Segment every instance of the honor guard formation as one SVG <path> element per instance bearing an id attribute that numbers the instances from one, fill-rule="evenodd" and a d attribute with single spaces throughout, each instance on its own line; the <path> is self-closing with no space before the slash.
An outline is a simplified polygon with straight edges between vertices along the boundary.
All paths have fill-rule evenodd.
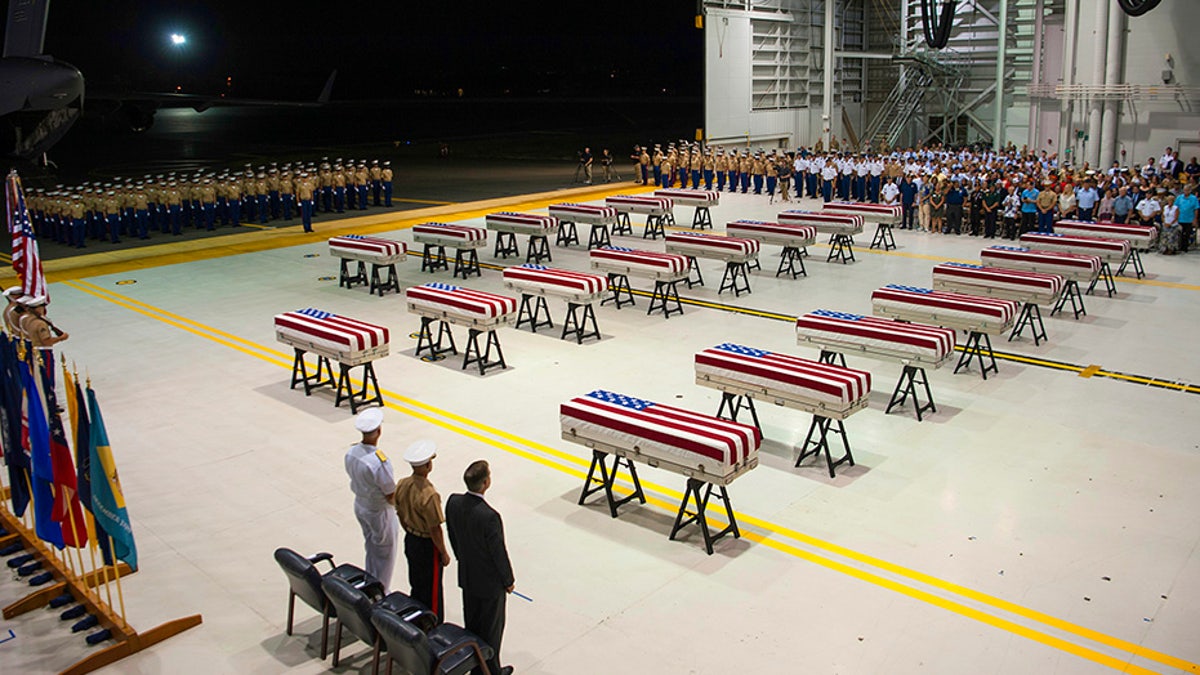
<path id="1" fill-rule="evenodd" d="M 256 166 L 247 163 L 242 169 L 201 170 L 190 173 L 171 172 L 134 178 L 116 178 L 108 182 L 87 182 L 74 186 L 58 185 L 51 189 L 28 189 L 27 204 L 38 238 L 77 248 L 85 248 L 89 242 L 118 242 L 124 237 L 148 240 L 154 235 L 183 235 L 184 228 L 212 231 L 218 228 L 286 221 L 298 218 L 309 233 L 318 214 L 334 214 L 393 206 L 393 172 L 390 161 L 323 158 L 318 162 L 275 163 Z"/>

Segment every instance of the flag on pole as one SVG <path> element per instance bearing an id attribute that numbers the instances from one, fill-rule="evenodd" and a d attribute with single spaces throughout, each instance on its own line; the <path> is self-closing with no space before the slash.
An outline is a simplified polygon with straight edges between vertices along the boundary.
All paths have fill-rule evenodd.
<path id="1" fill-rule="evenodd" d="M 113 564 L 113 560 L 108 535 L 96 521 L 91 509 L 92 500 L 90 458 L 90 424 L 88 419 L 87 404 L 81 385 L 67 370 L 64 363 L 63 370 L 70 423 L 75 444 L 78 498 L 85 512 L 89 547 L 95 550 L 98 546 L 101 551 L 105 565 Z"/>
<path id="2" fill-rule="evenodd" d="M 90 427 L 90 467 L 92 498 L 92 510 L 98 523 L 110 536 L 113 542 L 113 552 L 117 558 L 126 562 L 133 568 L 137 569 L 137 554 L 130 521 L 125 506 L 124 499 L 101 412 L 93 389 L 89 385 L 87 392 Z"/>
<path id="3" fill-rule="evenodd" d="M 48 298 L 48 291 L 36 238 L 21 186 L 20 179 L 15 170 L 8 174 L 6 185 L 7 223 L 12 239 L 12 265 L 21 282 L 22 289 L 25 295 L 34 296 L 44 295 Z"/>
<path id="4" fill-rule="evenodd" d="M 39 538 L 61 549 L 65 546 L 60 523 L 53 519 L 54 497 L 52 486 L 54 481 L 53 465 L 50 452 L 50 436 L 41 391 L 33 376 L 28 363 L 23 361 L 18 364 L 25 390 L 26 409 L 28 424 L 28 438 L 31 456 L 32 495 L 34 504 L 35 532 Z"/>
<path id="5" fill-rule="evenodd" d="M 12 340 L 7 337 L 0 337 L 0 441 L 3 445 L 13 512 L 18 518 L 23 517 L 31 499 L 30 490 L 31 479 L 30 475 L 31 463 L 30 457 L 22 441 L 22 387 L 17 364 L 18 358 Z"/>
<path id="6" fill-rule="evenodd" d="M 77 477 L 66 435 L 61 418 L 52 374 L 53 362 L 47 358 L 40 366 L 41 382 L 45 395 L 49 436 L 49 449 L 52 463 L 54 492 L 55 498 L 52 518 L 60 523 L 64 542 L 68 546 L 81 548 L 88 542 L 87 529 L 77 491 Z"/>

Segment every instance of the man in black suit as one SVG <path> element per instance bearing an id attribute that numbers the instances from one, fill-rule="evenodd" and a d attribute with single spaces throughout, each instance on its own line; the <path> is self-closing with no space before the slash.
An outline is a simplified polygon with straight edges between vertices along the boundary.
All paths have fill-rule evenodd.
<path id="1" fill-rule="evenodd" d="M 501 667 L 499 654 L 505 622 L 506 596 L 514 590 L 514 576 L 505 545 L 502 521 L 499 514 L 484 501 L 484 494 L 491 484 L 490 471 L 487 461 L 479 460 L 472 463 L 463 474 L 468 493 L 450 495 L 445 508 L 446 523 L 451 546 L 458 561 L 458 585 L 462 588 L 465 628 L 481 638 L 494 649 L 495 655 L 487 664 L 492 675 L 507 675 L 513 671 L 511 666 Z M 480 675 L 481 670 L 475 669 L 475 675 Z"/>

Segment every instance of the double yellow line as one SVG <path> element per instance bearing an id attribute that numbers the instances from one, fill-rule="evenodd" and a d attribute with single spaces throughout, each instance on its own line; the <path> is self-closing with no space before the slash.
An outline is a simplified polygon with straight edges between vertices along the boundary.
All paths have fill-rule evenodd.
<path id="1" fill-rule="evenodd" d="M 921 601 L 1122 672 L 1137 673 L 1156 672 L 1132 662 L 1141 659 L 1186 672 L 1200 673 L 1199 665 L 1086 627 L 805 534 L 769 521 L 741 513 L 736 513 L 745 538 L 789 555 Z M 582 480 L 588 463 L 585 459 L 383 389 L 386 407 Z M 81 280 L 64 282 L 76 290 L 285 369 L 291 369 L 293 355 L 243 338 Z M 648 481 L 641 481 L 650 505 L 674 514 L 682 493 Z"/>

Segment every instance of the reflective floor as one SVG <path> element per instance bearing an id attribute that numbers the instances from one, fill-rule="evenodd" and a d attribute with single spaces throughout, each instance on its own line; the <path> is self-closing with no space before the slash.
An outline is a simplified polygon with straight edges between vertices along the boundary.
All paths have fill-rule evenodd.
<path id="1" fill-rule="evenodd" d="M 289 390 L 291 349 L 275 341 L 272 315 L 311 306 L 390 327 L 391 355 L 374 364 L 388 406 L 381 448 L 396 459 L 413 439 L 430 436 L 440 445 L 432 479 L 444 497 L 463 490 L 461 472 L 473 459 L 488 458 L 494 471 L 489 500 L 503 516 L 518 589 L 533 600 L 510 598 L 502 659 L 521 673 L 1005 673 L 1196 672 L 1200 656 L 1200 519 L 1198 425 L 1200 370 L 1193 338 L 1200 302 L 1200 254 L 1145 257 L 1147 279 L 1118 279 L 1116 296 L 1086 296 L 1086 317 L 1046 317 L 1049 342 L 995 340 L 1000 372 L 986 379 L 948 367 L 928 372 L 937 411 L 918 423 L 910 408 L 883 413 L 900 365 L 850 356 L 848 365 L 872 371 L 871 406 L 845 422 L 857 465 L 839 467 L 835 479 L 813 461 L 792 467 L 811 417 L 761 402 L 758 410 L 765 436 L 758 466 L 728 488 L 743 537 L 721 539 L 710 557 L 694 528 L 667 540 L 686 480 L 677 474 L 639 466 L 649 503 L 624 506 L 615 520 L 598 498 L 576 505 L 590 453 L 559 438 L 558 403 L 598 387 L 712 414 L 720 393 L 694 384 L 692 354 L 726 340 L 816 359 L 816 349 L 797 345 L 790 318 L 818 308 L 870 314 L 870 291 L 889 282 L 928 287 L 935 262 L 977 259 L 984 239 L 896 231 L 897 251 L 868 251 L 869 233 L 859 237 L 855 264 L 826 263 L 827 246 L 810 246 L 806 278 L 774 278 L 780 248 L 766 246 L 749 295 L 717 294 L 722 263 L 701 260 L 706 286 L 683 290 L 683 316 L 647 316 L 645 294 L 633 308 L 597 307 L 601 340 L 577 344 L 557 338 L 566 303 L 550 300 L 556 330 L 500 330 L 507 370 L 464 371 L 457 357 L 431 363 L 414 357 L 418 321 L 397 293 L 379 297 L 339 287 L 326 229 L 289 246 L 121 272 L 51 284 L 53 319 L 72 334 L 61 353 L 91 378 L 103 409 L 137 539 L 142 569 L 122 584 L 129 622 L 143 630 L 178 617 L 201 612 L 204 624 L 107 669 L 119 673 L 324 672 L 331 666 L 317 657 L 320 619 L 298 607 L 296 635 L 284 636 L 287 585 L 271 554 L 279 545 L 362 564 L 362 546 L 341 455 L 357 439 L 349 410 L 333 406 L 332 393 Z M 89 653 L 49 609 L 0 623 L 0 672 L 56 672 Z M 771 220 L 785 206 L 753 195 L 726 195 L 712 213 L 718 227 L 736 218 Z M 393 222 L 347 227 L 412 241 L 407 228 L 422 219 L 409 211 Z M 499 266 L 488 247 L 482 276 L 459 284 L 503 294 Z M 399 268 L 402 285 L 452 280 L 449 273 L 426 274 L 412 255 Z M 337 672 L 370 672 L 370 648 L 352 642 Z M 553 266 L 586 270 L 586 250 L 553 248 Z M 447 620 L 462 621 L 454 564 L 447 573 Z M 663 250 L 663 242 L 641 239 L 641 218 L 634 216 L 636 237 L 614 237 L 614 244 Z M 13 602 L 27 590 L 7 577 L 0 581 L 0 603 Z M 438 218 L 483 227 L 484 208 Z M 509 210 L 540 210 L 550 202 L 516 199 Z M 393 584 L 403 591 L 406 575 L 401 555 Z M 692 208 L 677 207 L 678 222 L 691 222 Z"/>

